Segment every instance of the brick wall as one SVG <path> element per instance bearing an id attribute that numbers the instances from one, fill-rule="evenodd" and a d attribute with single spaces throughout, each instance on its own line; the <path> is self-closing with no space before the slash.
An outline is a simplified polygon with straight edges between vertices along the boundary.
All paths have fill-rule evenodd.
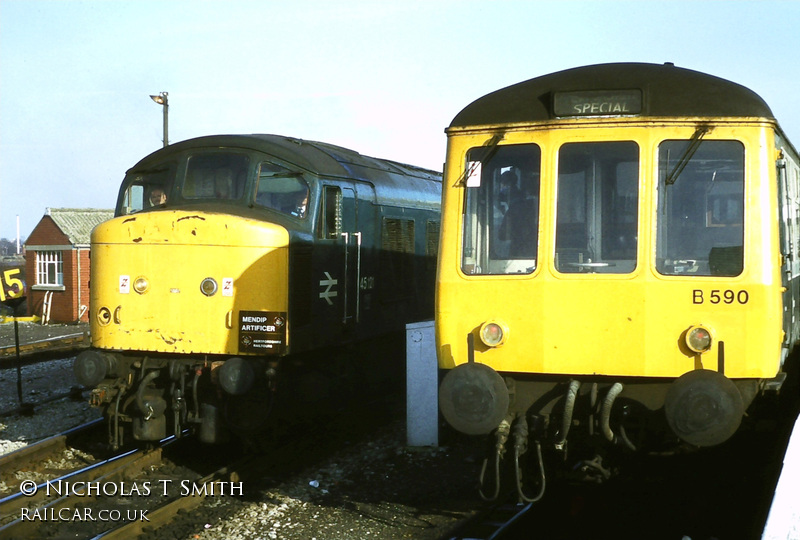
<path id="1" fill-rule="evenodd" d="M 81 322 L 88 322 L 89 312 L 88 308 L 90 295 L 89 291 L 90 271 L 90 252 L 89 248 L 82 248 L 76 253 L 76 257 L 80 257 L 80 291 L 79 296 L 76 292 L 76 319 L 79 314 Z M 86 309 L 82 309 L 82 306 L 86 306 Z"/>
<path id="2" fill-rule="evenodd" d="M 26 240 L 26 245 L 59 245 L 70 246 L 71 244 L 68 238 L 55 223 L 50 216 L 45 215 Z"/>
<path id="3" fill-rule="evenodd" d="M 62 252 L 64 290 L 52 290 L 50 313 L 50 323 L 68 323 L 78 320 L 81 305 L 88 306 L 89 296 L 88 286 L 89 274 L 89 248 L 73 249 L 69 240 L 49 216 L 44 216 L 26 241 L 26 246 L 31 246 L 26 255 L 26 271 L 28 290 L 28 314 L 42 316 L 46 290 L 34 290 L 37 283 L 37 266 L 35 246 L 65 246 Z M 84 322 L 88 321 L 88 311 L 80 318 Z M 80 255 L 80 277 L 78 273 L 78 259 Z"/>

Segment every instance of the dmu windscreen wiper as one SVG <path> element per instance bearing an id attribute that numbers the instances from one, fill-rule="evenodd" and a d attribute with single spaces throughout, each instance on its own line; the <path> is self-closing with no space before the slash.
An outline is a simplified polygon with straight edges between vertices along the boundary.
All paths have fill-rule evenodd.
<path id="1" fill-rule="evenodd" d="M 702 139 L 711 129 L 707 126 L 700 126 L 694 133 L 691 138 L 688 146 L 670 173 L 666 176 L 665 185 L 671 185 L 675 183 L 699 147 Z"/>

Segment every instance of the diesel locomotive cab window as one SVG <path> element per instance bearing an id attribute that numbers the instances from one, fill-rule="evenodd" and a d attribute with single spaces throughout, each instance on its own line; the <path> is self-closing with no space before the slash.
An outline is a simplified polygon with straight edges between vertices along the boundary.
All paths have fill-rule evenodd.
<path id="1" fill-rule="evenodd" d="M 527 274 L 533 272 L 537 265 L 541 149 L 536 144 L 524 144 L 474 148 L 468 152 L 463 229 L 462 271 L 467 274 Z"/>
<path id="2" fill-rule="evenodd" d="M 173 164 L 161 168 L 145 171 L 130 172 L 126 177 L 123 183 L 123 191 L 117 215 L 125 215 L 152 208 L 162 207 L 166 204 L 171 187 L 175 168 Z"/>
<path id="3" fill-rule="evenodd" d="M 690 140 L 672 140 L 662 142 L 659 147 L 659 168 L 656 265 L 659 273 L 669 275 L 738 276 L 743 270 L 744 175 L 744 147 L 739 141 L 716 141 L 702 140 L 698 136 Z"/>
<path id="4" fill-rule="evenodd" d="M 605 273 L 616 274 L 631 273 L 636 267 L 637 237 L 639 150 L 636 143 L 629 141 L 564 144 L 560 149 L 558 160 L 558 174 L 555 266 L 561 273 Z"/>
<path id="5" fill-rule="evenodd" d="M 201 199 L 217 201 L 239 199 L 243 196 L 246 180 L 249 160 L 247 156 L 239 154 L 216 152 L 218 153 L 198 154 L 189 157 L 187 169 L 182 191 L 183 198 L 195 200 Z"/>
<path id="6" fill-rule="evenodd" d="M 309 186 L 299 173 L 293 172 L 279 165 L 267 162 L 260 163 L 256 199 L 256 204 L 260 206 L 273 209 L 283 213 L 302 218 L 306 217 L 309 195 Z"/>
<path id="7" fill-rule="evenodd" d="M 342 193 L 340 188 L 336 186 L 325 186 L 323 191 L 321 219 L 318 222 L 318 238 L 323 239 L 336 239 L 340 237 L 342 230 Z"/>

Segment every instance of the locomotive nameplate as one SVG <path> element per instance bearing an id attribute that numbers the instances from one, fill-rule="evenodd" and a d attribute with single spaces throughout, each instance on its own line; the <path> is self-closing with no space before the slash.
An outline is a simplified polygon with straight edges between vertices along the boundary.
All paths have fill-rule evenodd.
<path id="1" fill-rule="evenodd" d="M 286 312 L 246 311 L 239 311 L 239 353 L 281 354 L 285 351 L 286 343 Z"/>

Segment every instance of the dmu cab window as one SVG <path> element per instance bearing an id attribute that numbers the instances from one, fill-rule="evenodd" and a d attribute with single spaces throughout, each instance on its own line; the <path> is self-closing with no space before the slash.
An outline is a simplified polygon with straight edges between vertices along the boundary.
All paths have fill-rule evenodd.
<path id="1" fill-rule="evenodd" d="M 462 271 L 467 274 L 528 274 L 533 272 L 537 265 L 538 243 L 541 149 L 536 144 L 523 144 L 473 148 L 468 152 L 463 226 Z"/>
<path id="2" fill-rule="evenodd" d="M 620 274 L 631 273 L 637 266 L 638 222 L 639 149 L 636 143 L 629 141 L 614 142 L 565 143 L 560 149 L 558 160 L 557 210 L 556 227 L 555 267 L 561 273 L 599 273 Z"/>
<path id="3" fill-rule="evenodd" d="M 744 147 L 739 141 L 707 141 L 696 137 L 691 140 L 671 140 L 662 142 L 659 147 L 657 239 L 656 266 L 659 273 L 666 275 L 736 276 L 743 271 L 744 177 Z"/>
<path id="4" fill-rule="evenodd" d="M 249 159 L 246 155 L 230 153 L 213 152 L 215 153 L 199 154 L 190 156 L 182 189 L 182 198 L 194 200 L 227 200 L 240 199 L 244 192 L 247 176 Z"/>
<path id="5" fill-rule="evenodd" d="M 268 162 L 262 162 L 259 167 L 258 182 L 256 196 L 256 205 L 272 209 L 295 217 L 304 218 L 307 213 L 309 186 L 299 173 L 291 171 L 284 167 Z"/>

